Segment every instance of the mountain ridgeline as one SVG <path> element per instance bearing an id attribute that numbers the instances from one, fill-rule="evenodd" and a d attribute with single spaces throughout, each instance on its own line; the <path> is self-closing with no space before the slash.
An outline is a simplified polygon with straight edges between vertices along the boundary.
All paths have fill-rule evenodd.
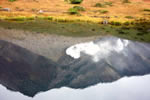
<path id="1" fill-rule="evenodd" d="M 77 44 L 67 49 L 64 52 L 63 56 L 56 62 L 43 56 L 34 53 L 26 49 L 6 41 L 0 39 L 0 84 L 4 85 L 7 88 L 13 91 L 18 91 L 25 95 L 32 97 L 38 93 L 38 92 L 45 91 L 55 88 L 59 88 L 65 86 L 73 88 L 85 88 L 92 85 L 102 82 L 112 82 L 117 80 L 124 76 L 143 75 L 150 73 L 150 44 L 146 43 L 135 42 L 128 40 L 121 39 L 116 37 L 104 37 L 94 41 L 86 43 Z M 90 52 L 90 48 L 94 48 Z"/>

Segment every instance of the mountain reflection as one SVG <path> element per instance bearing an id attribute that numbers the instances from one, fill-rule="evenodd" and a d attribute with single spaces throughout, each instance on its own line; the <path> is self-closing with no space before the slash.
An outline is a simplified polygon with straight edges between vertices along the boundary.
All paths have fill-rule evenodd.
<path id="1" fill-rule="evenodd" d="M 150 73 L 150 44 L 146 43 L 135 42 L 126 40 L 115 37 L 106 37 L 93 41 L 93 45 L 99 46 L 95 54 L 90 53 L 84 49 L 79 49 L 78 53 L 80 53 L 80 57 L 76 58 L 73 58 L 73 53 L 69 53 L 69 55 L 65 54 L 56 62 L 43 56 L 34 53 L 26 49 L 6 41 L 0 40 L 0 84 L 1 84 L 10 90 L 14 91 L 18 91 L 25 95 L 32 97 L 38 93 L 42 91 L 47 91 L 51 89 L 59 88 L 64 87 L 69 87 L 77 89 L 82 88 L 86 88 L 93 85 L 100 83 L 104 83 L 113 82 L 125 76 L 145 75 Z M 108 43 L 108 46 L 102 44 L 104 43 Z M 98 60 L 92 58 L 96 56 Z M 78 47 L 76 44 L 76 50 Z M 88 44 L 85 46 L 88 47 Z M 128 41 L 128 45 L 127 42 Z"/>

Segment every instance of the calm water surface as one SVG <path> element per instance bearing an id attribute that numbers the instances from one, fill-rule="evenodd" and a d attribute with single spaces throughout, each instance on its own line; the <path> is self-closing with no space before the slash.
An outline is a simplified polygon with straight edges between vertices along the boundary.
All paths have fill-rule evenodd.
<path id="1" fill-rule="evenodd" d="M 144 76 L 139 76 L 127 78 L 127 77 L 121 79 L 115 82 L 111 83 L 101 83 L 91 87 L 84 89 L 70 89 L 72 88 L 63 87 L 59 89 L 55 89 L 45 92 L 37 94 L 34 98 L 32 98 L 25 96 L 18 92 L 13 92 L 8 90 L 0 84 L 0 100 L 150 100 L 150 75 L 146 75 Z"/>

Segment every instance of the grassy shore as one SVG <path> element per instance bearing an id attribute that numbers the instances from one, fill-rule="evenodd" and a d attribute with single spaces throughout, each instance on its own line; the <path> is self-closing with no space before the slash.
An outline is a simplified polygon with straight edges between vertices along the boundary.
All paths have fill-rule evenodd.
<path id="1" fill-rule="evenodd" d="M 111 23 L 104 25 L 99 22 L 100 23 L 96 23 L 83 21 L 76 20 L 78 21 L 72 20 L 74 21 L 67 21 L 59 19 L 57 20 L 52 17 L 41 17 L 34 19 L 31 17 L 27 19 L 25 17 L 23 21 L 21 16 L 21 20 L 17 20 L 11 17 L 11 19 L 7 19 L 3 20 L 0 21 L 0 27 L 2 27 L 8 29 L 16 29 L 28 31 L 31 31 L 39 33 L 55 34 L 60 35 L 78 37 L 94 36 L 99 35 L 103 36 L 106 35 L 112 35 L 121 37 L 132 40 L 142 41 L 146 42 L 150 42 L 150 23 L 148 20 L 144 19 L 133 21 L 129 22 L 129 21 L 122 23 L 118 22 L 120 21 L 114 22 L 116 21 L 111 21 Z"/>
<path id="2" fill-rule="evenodd" d="M 150 11 L 149 6 L 150 8 L 150 2 L 148 2 L 144 0 L 124 0 L 106 0 L 102 1 L 98 0 L 83 0 L 83 2 L 79 4 L 72 4 L 63 0 L 31 0 L 30 2 L 25 0 L 16 0 L 12 2 L 8 0 L 1 0 L 0 3 L 0 21 L 1 19 L 0 26 L 2 27 L 12 29 L 17 29 L 37 32 L 38 33 L 44 33 L 62 35 L 69 36 L 73 36 L 78 37 L 76 36 L 84 37 L 82 36 L 104 35 L 113 35 L 133 40 L 143 41 L 146 42 L 150 42 L 149 36 L 150 30 Z M 108 23 L 105 26 L 104 23 Z"/>

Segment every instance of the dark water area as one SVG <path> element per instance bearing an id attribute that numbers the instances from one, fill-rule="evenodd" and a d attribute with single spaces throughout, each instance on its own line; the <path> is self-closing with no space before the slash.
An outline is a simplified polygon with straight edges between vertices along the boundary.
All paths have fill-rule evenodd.
<path id="1" fill-rule="evenodd" d="M 98 50 L 94 54 L 95 51 L 89 52 L 87 48 L 89 45 L 89 43 L 81 44 L 73 46 L 73 49 L 70 49 L 72 53 L 68 54 L 64 52 L 64 55 L 56 62 L 43 56 L 34 53 L 26 49 L 6 41 L 0 40 L 0 84 L 4 85 L 2 86 L 1 85 L 0 90 L 5 92 L 10 95 L 6 96 L 1 92 L 0 96 L 1 100 L 8 100 L 8 98 L 16 98 L 12 96 L 20 97 L 23 100 L 22 98 L 28 98 L 24 100 L 32 99 L 27 97 L 26 96 L 32 97 L 34 96 L 35 100 L 39 100 L 43 97 L 38 97 L 39 95 L 46 94 L 44 97 L 47 100 L 47 98 L 51 98 L 56 100 L 60 99 L 57 94 L 63 95 L 62 93 L 72 93 L 70 97 L 65 97 L 73 100 L 77 99 L 82 100 L 86 99 L 86 95 L 92 95 L 87 99 L 95 97 L 94 100 L 98 100 L 103 93 L 105 100 L 110 100 L 109 95 L 113 94 L 112 97 L 116 100 L 127 100 L 129 95 L 129 99 L 134 98 L 134 100 L 142 100 L 138 98 L 138 94 L 142 93 L 141 98 L 146 98 L 143 100 L 148 100 L 149 96 L 146 94 L 148 93 L 145 89 L 149 89 L 147 83 L 150 83 L 149 76 L 142 76 L 150 73 L 150 44 L 146 43 L 135 42 L 114 37 L 105 37 L 91 42 L 90 47 L 97 47 L 93 50 Z M 79 58 L 74 58 L 76 55 L 76 49 L 80 51 L 77 52 L 80 54 Z M 129 78 L 129 82 L 127 76 L 138 76 L 140 77 Z M 2 87 L 4 86 L 8 89 L 17 92 L 11 92 Z M 116 94 L 120 93 L 120 97 L 116 99 Z M 121 99 L 121 95 L 125 97 L 127 99 Z M 77 98 L 73 98 L 75 92 Z M 102 94 L 99 96 L 98 90 Z M 110 93 L 106 98 L 107 92 Z M 79 48 L 82 44 L 82 50 Z M 136 93 L 136 86 L 138 91 L 136 95 Z M 127 89 L 123 88 L 124 84 Z M 111 93 L 116 90 L 115 94 Z M 140 91 L 141 87 L 144 90 Z M 81 94 L 78 94 L 78 91 L 81 92 Z M 49 91 L 51 97 L 46 97 L 49 96 Z M 131 93 L 133 95 L 127 94 L 131 92 Z M 44 93 L 38 93 L 42 91 Z M 74 90 L 69 88 L 74 88 Z M 25 97 L 22 94 L 26 95 Z M 143 94 L 142 92 L 146 92 Z M 91 92 L 96 91 L 98 92 Z"/>

